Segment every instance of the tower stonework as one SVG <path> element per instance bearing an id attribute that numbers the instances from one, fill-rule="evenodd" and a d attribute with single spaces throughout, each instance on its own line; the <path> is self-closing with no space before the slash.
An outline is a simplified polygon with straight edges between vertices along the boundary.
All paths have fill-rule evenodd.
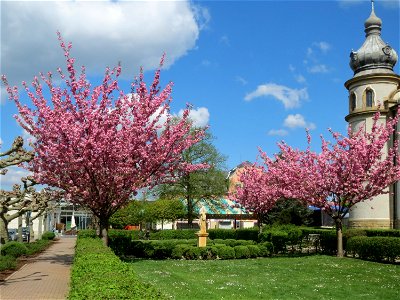
<path id="1" fill-rule="evenodd" d="M 381 37 L 381 32 L 382 20 L 375 15 L 372 1 L 372 10 L 370 16 L 365 22 L 365 28 L 366 38 L 363 44 L 359 50 L 350 52 L 350 66 L 354 72 L 354 76 L 344 84 L 349 93 L 349 113 L 345 118 L 354 131 L 359 129 L 361 125 L 367 132 L 371 129 L 374 114 L 379 110 L 381 111 L 380 122 L 384 122 L 397 111 L 400 101 L 400 76 L 394 72 L 393 68 L 398 59 L 396 51 L 383 41 Z M 399 182 L 387 188 L 389 193 L 380 195 L 364 202 L 359 203 L 350 210 L 349 223 L 349 227 L 378 228 L 400 228 L 400 189 Z M 391 145 L 396 135 L 394 134 L 392 139 L 386 147 L 386 152 Z M 397 133 L 399 130 L 399 124 L 397 124 Z"/>

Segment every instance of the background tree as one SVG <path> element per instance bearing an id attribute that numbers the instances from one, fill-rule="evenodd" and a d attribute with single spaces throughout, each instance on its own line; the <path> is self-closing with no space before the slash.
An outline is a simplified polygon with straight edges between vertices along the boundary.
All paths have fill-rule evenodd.
<path id="1" fill-rule="evenodd" d="M 162 185 L 158 187 L 157 191 L 161 199 L 185 199 L 187 210 L 187 216 L 189 227 L 192 227 L 193 219 L 198 217 L 195 211 L 196 204 L 202 199 L 216 200 L 227 193 L 228 183 L 226 177 L 227 175 L 225 165 L 226 157 L 220 154 L 214 145 L 212 144 L 213 138 L 211 134 L 207 132 L 203 140 L 182 152 L 182 159 L 189 164 L 194 164 L 207 165 L 208 169 L 200 169 L 193 172 L 180 172 L 177 182 Z M 195 131 L 199 129 L 191 129 Z"/>
<path id="2" fill-rule="evenodd" d="M 307 204 L 302 201 L 295 199 L 279 199 L 271 209 L 267 213 L 263 215 L 263 223 L 270 224 L 293 224 L 298 226 L 311 224 L 313 220 L 312 217 L 313 212 L 309 209 Z"/>
<path id="3" fill-rule="evenodd" d="M 161 221 L 161 225 L 163 230 L 164 222 L 166 221 L 173 222 L 177 220 L 185 217 L 186 211 L 185 207 L 182 202 L 178 199 L 174 199 L 170 200 L 166 199 L 162 199 L 150 202 L 149 203 L 149 207 L 150 213 L 155 221 Z"/>
<path id="4" fill-rule="evenodd" d="M 118 87 L 118 78 L 121 72 L 121 66 L 106 70 L 104 78 L 100 85 L 93 88 L 87 80 L 84 66 L 79 76 L 74 65 L 74 59 L 70 55 L 72 45 L 65 45 L 59 33 L 60 44 L 65 53 L 68 76 L 58 69 L 66 88 L 54 86 L 51 73 L 39 75 L 50 93 L 49 101 L 45 96 L 40 79 L 35 77 L 32 83 L 33 91 L 23 82 L 25 89 L 35 108 L 22 105 L 19 99 L 17 87 L 10 87 L 4 75 L 2 78 L 10 97 L 16 104 L 19 111 L 18 121 L 23 128 L 36 139 L 33 145 L 35 156 L 27 167 L 34 175 L 37 182 L 60 188 L 66 192 L 66 197 L 72 202 L 89 208 L 98 219 L 100 224 L 99 236 L 103 238 L 104 244 L 108 243 L 109 218 L 141 188 L 173 180 L 177 171 L 188 172 L 204 167 L 182 161 L 181 153 L 200 140 L 203 135 L 203 130 L 199 129 L 189 134 L 190 126 L 188 120 L 189 108 L 185 109 L 180 122 L 174 123 L 169 113 L 172 87 L 172 82 L 160 91 L 159 82 L 160 70 L 156 71 L 152 85 L 147 89 L 142 70 L 136 81 L 132 82 L 132 94 L 126 94 Z M 161 124 L 161 117 L 166 117 L 166 121 Z"/>
<path id="5" fill-rule="evenodd" d="M 150 202 L 146 202 L 138 200 L 131 200 L 123 207 L 122 207 L 115 212 L 110 219 L 110 224 L 113 228 L 118 229 L 124 229 L 128 225 L 139 225 L 144 224 L 148 222 L 152 222 L 153 218 L 148 207 Z"/>

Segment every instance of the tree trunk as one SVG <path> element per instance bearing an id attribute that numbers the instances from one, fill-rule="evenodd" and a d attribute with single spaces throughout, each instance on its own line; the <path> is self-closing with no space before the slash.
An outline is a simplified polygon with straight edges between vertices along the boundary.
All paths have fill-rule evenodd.
<path id="1" fill-rule="evenodd" d="M 335 218 L 336 233 L 337 237 L 337 257 L 343 257 L 343 244 L 342 227 L 342 219 L 340 218 Z"/>
<path id="2" fill-rule="evenodd" d="M 0 218 L 0 244 L 3 245 L 7 242 L 9 241 L 8 234 L 8 222 L 4 218 Z"/>
<path id="3" fill-rule="evenodd" d="M 18 242 L 21 242 L 22 244 L 23 240 L 22 233 L 23 233 L 22 229 L 23 225 L 23 218 L 21 214 L 18 218 Z"/>
<path id="4" fill-rule="evenodd" d="M 109 219 L 107 218 L 102 217 L 99 221 L 99 236 L 102 240 L 104 245 L 107 246 L 108 246 L 108 235 L 109 223 Z"/>
<path id="5" fill-rule="evenodd" d="M 187 201 L 187 214 L 188 224 L 188 228 L 192 228 L 193 226 L 193 204 L 191 200 L 191 199 L 188 198 Z"/>

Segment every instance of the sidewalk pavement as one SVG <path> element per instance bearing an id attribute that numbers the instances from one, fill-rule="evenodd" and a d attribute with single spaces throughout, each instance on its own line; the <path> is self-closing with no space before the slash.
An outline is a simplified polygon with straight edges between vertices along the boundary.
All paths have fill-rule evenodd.
<path id="1" fill-rule="evenodd" d="M 14 273 L 3 282 L 0 282 L 0 300 L 11 299 L 20 300 L 27 299 L 37 299 L 46 300 L 64 299 L 68 296 L 70 277 L 70 271 L 73 260 L 76 237 L 62 237 L 45 251 Z"/>

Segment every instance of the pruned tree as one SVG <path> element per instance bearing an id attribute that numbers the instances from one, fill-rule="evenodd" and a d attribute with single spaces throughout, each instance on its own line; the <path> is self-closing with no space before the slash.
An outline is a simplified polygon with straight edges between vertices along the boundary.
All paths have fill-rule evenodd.
<path id="1" fill-rule="evenodd" d="M 39 183 L 60 188 L 66 192 L 66 197 L 72 202 L 89 208 L 100 222 L 99 236 L 103 238 L 104 244 L 108 243 L 109 218 L 141 188 L 173 180 L 177 171 L 188 172 L 204 167 L 182 161 L 181 153 L 200 140 L 204 134 L 202 128 L 189 135 L 190 125 L 188 121 L 189 107 L 185 109 L 181 121 L 174 123 L 169 112 L 171 99 L 172 83 L 168 84 L 162 91 L 159 86 L 160 70 L 156 71 L 152 84 L 147 88 L 142 69 L 139 76 L 132 84 L 130 94 L 124 93 L 118 84 L 118 78 L 121 72 L 120 66 L 111 69 L 107 68 L 101 84 L 93 88 L 87 79 L 84 66 L 79 76 L 74 64 L 74 59 L 70 55 L 72 44 L 65 45 L 59 33 L 60 44 L 66 57 L 67 75 L 58 69 L 66 88 L 54 86 L 51 72 L 46 76 L 41 73 L 39 78 L 35 77 L 32 83 L 33 91 L 23 82 L 24 87 L 33 104 L 33 108 L 25 106 L 20 102 L 17 89 L 9 86 L 4 75 L 3 80 L 11 99 L 15 102 L 19 111 L 18 121 L 23 128 L 36 139 L 33 145 L 35 156 L 27 167 L 32 172 Z M 47 86 L 50 96 L 46 99 L 41 81 Z"/>
<path id="2" fill-rule="evenodd" d="M 8 241 L 8 223 L 15 218 L 21 215 L 26 211 L 28 211 L 32 201 L 25 200 L 25 192 L 32 189 L 33 182 L 28 182 L 28 179 L 24 178 L 22 179 L 24 187 L 23 197 L 21 197 L 21 185 L 15 185 L 13 190 L 11 193 L 0 189 L 0 244 L 3 244 Z M 4 175 L 7 173 L 8 167 L 31 161 L 34 156 L 34 151 L 28 151 L 23 148 L 23 137 L 18 136 L 14 141 L 10 149 L 0 153 L 0 175 Z M 13 211 L 13 215 L 8 215 L 9 211 Z"/>
<path id="3" fill-rule="evenodd" d="M 40 216 L 47 210 L 51 201 L 56 200 L 59 196 L 59 192 L 53 191 L 47 188 L 37 192 L 33 187 L 36 183 L 29 177 L 27 178 L 22 178 L 23 185 L 15 184 L 12 191 L 0 191 L 0 220 L 1 244 L 8 242 L 8 224 L 13 220 L 23 215 L 27 212 L 32 212 L 36 213 L 31 221 Z"/>

